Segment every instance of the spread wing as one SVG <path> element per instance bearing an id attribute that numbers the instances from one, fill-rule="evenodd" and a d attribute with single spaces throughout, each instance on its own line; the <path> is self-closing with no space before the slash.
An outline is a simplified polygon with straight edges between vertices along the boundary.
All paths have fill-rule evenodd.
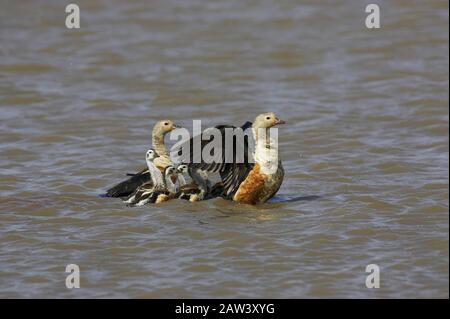
<path id="1" fill-rule="evenodd" d="M 218 172 L 221 177 L 223 186 L 221 195 L 227 198 L 231 197 L 236 192 L 240 185 L 245 179 L 255 164 L 250 162 L 249 145 L 248 137 L 246 134 L 243 140 L 233 136 L 232 145 L 226 145 L 226 139 L 225 134 L 227 128 L 235 129 L 236 127 L 229 125 L 219 125 L 219 126 L 214 127 L 220 131 L 222 140 L 222 149 L 221 156 L 216 158 L 212 162 L 206 163 L 202 157 L 198 163 L 194 163 L 194 151 L 193 153 L 194 138 L 192 138 L 186 143 L 190 143 L 190 152 L 188 161 L 184 160 L 184 164 L 186 164 L 193 169 L 199 169 L 211 173 Z M 207 145 L 215 138 L 211 136 L 207 139 L 202 139 L 200 144 L 202 152 L 206 145 Z M 252 125 L 252 122 L 247 122 L 240 128 L 244 131 Z M 233 156 L 226 158 L 226 152 L 230 151 L 231 146 L 233 151 Z M 182 155 L 183 144 L 178 152 L 178 155 Z M 243 151 L 245 154 L 237 154 Z"/>

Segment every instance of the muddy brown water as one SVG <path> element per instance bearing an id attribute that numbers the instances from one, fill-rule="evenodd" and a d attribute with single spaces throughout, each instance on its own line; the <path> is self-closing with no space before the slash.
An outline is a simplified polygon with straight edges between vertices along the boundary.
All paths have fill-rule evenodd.
<path id="1" fill-rule="evenodd" d="M 81 10 L 81 29 L 66 30 L 64 4 L 59 1 L 1 1 L 0 19 L 0 297 L 107 297 L 146 298 L 173 297 L 378 298 L 449 297 L 449 120 L 448 1 L 377 1 L 381 9 L 381 30 L 369 30 L 364 26 L 366 1 L 108 1 L 76 1 Z M 153 122 L 166 117 L 189 127 L 192 119 L 202 119 L 206 125 L 229 123 L 239 125 L 263 111 L 273 111 L 290 123 L 280 128 L 280 152 L 287 175 L 281 189 L 272 202 L 252 207 L 218 199 L 192 204 L 179 201 L 139 208 L 127 208 L 119 200 L 99 198 L 103 191 L 143 165 Z M 81 288 L 70 290 L 65 287 L 65 267 L 72 262 L 81 267 Z M 374 263 L 381 268 L 381 288 L 367 290 L 365 266 Z"/>

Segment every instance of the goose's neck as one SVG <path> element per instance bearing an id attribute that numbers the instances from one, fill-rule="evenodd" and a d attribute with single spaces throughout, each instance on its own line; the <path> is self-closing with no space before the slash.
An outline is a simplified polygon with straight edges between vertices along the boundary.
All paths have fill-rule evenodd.
<path id="1" fill-rule="evenodd" d="M 272 142 L 270 138 L 270 128 L 257 128 L 253 127 L 252 129 L 253 135 L 255 141 L 255 145 L 259 144 L 257 143 L 263 144 L 270 145 L 271 141 Z"/>
<path id="2" fill-rule="evenodd" d="M 176 193 L 177 191 L 177 189 L 174 183 L 173 183 L 170 175 L 166 174 L 165 177 L 165 181 L 167 190 L 172 193 Z"/>
<path id="3" fill-rule="evenodd" d="M 186 185 L 186 180 L 183 174 L 180 173 L 178 176 L 179 185 L 182 186 Z"/>
<path id="4" fill-rule="evenodd" d="M 277 134 L 274 134 L 273 139 L 270 135 L 270 129 L 253 129 L 253 132 L 255 140 L 255 146 L 254 159 L 257 164 L 259 164 L 262 173 L 270 175 L 276 172 L 279 163 L 278 154 L 278 138 Z"/>
<path id="5" fill-rule="evenodd" d="M 164 142 L 164 134 L 159 132 L 155 132 L 155 130 L 152 135 L 152 142 L 153 148 L 159 156 L 169 156 L 167 148 Z"/>

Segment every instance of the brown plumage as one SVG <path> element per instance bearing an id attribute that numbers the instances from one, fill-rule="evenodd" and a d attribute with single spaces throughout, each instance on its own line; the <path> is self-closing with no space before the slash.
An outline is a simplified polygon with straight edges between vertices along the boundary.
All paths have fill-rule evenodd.
<path id="1" fill-rule="evenodd" d="M 260 168 L 259 164 L 255 164 L 253 168 L 249 173 L 244 181 L 240 185 L 237 191 L 233 197 L 233 200 L 241 203 L 252 204 L 256 204 L 259 200 L 262 192 L 264 188 L 267 177 L 260 173 Z"/>

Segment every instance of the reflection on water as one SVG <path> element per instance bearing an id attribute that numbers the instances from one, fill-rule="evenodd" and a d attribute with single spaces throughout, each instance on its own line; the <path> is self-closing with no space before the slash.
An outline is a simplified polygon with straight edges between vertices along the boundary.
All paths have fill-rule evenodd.
<path id="1" fill-rule="evenodd" d="M 314 195 L 311 195 L 307 196 L 303 196 L 291 197 L 279 196 L 275 196 L 272 200 L 271 198 L 271 202 L 290 202 L 307 201 L 319 199 L 322 197 L 320 196 Z"/>
<path id="2" fill-rule="evenodd" d="M 381 30 L 366 30 L 364 4 L 355 2 L 241 1 L 77 1 L 81 10 L 81 30 L 69 30 L 64 28 L 64 4 L 59 1 L 6 1 L 0 12 L 0 243 L 0 297 L 309 297 L 448 297 L 448 201 L 448 84 L 448 1 L 381 1 Z M 227 123 L 238 125 L 264 111 L 275 111 L 290 122 L 280 129 L 280 150 L 287 176 L 279 193 L 271 202 L 254 207 L 218 199 L 192 204 L 174 201 L 151 207 L 127 208 L 120 201 L 98 197 L 105 189 L 143 165 L 142 157 L 149 146 L 151 126 L 159 118 L 170 118 L 189 127 L 191 119 L 201 119 L 211 125 Z M 71 262 L 81 266 L 81 290 L 65 289 L 65 266 Z M 381 267 L 381 289 L 365 289 L 365 265 L 375 263 Z"/>

